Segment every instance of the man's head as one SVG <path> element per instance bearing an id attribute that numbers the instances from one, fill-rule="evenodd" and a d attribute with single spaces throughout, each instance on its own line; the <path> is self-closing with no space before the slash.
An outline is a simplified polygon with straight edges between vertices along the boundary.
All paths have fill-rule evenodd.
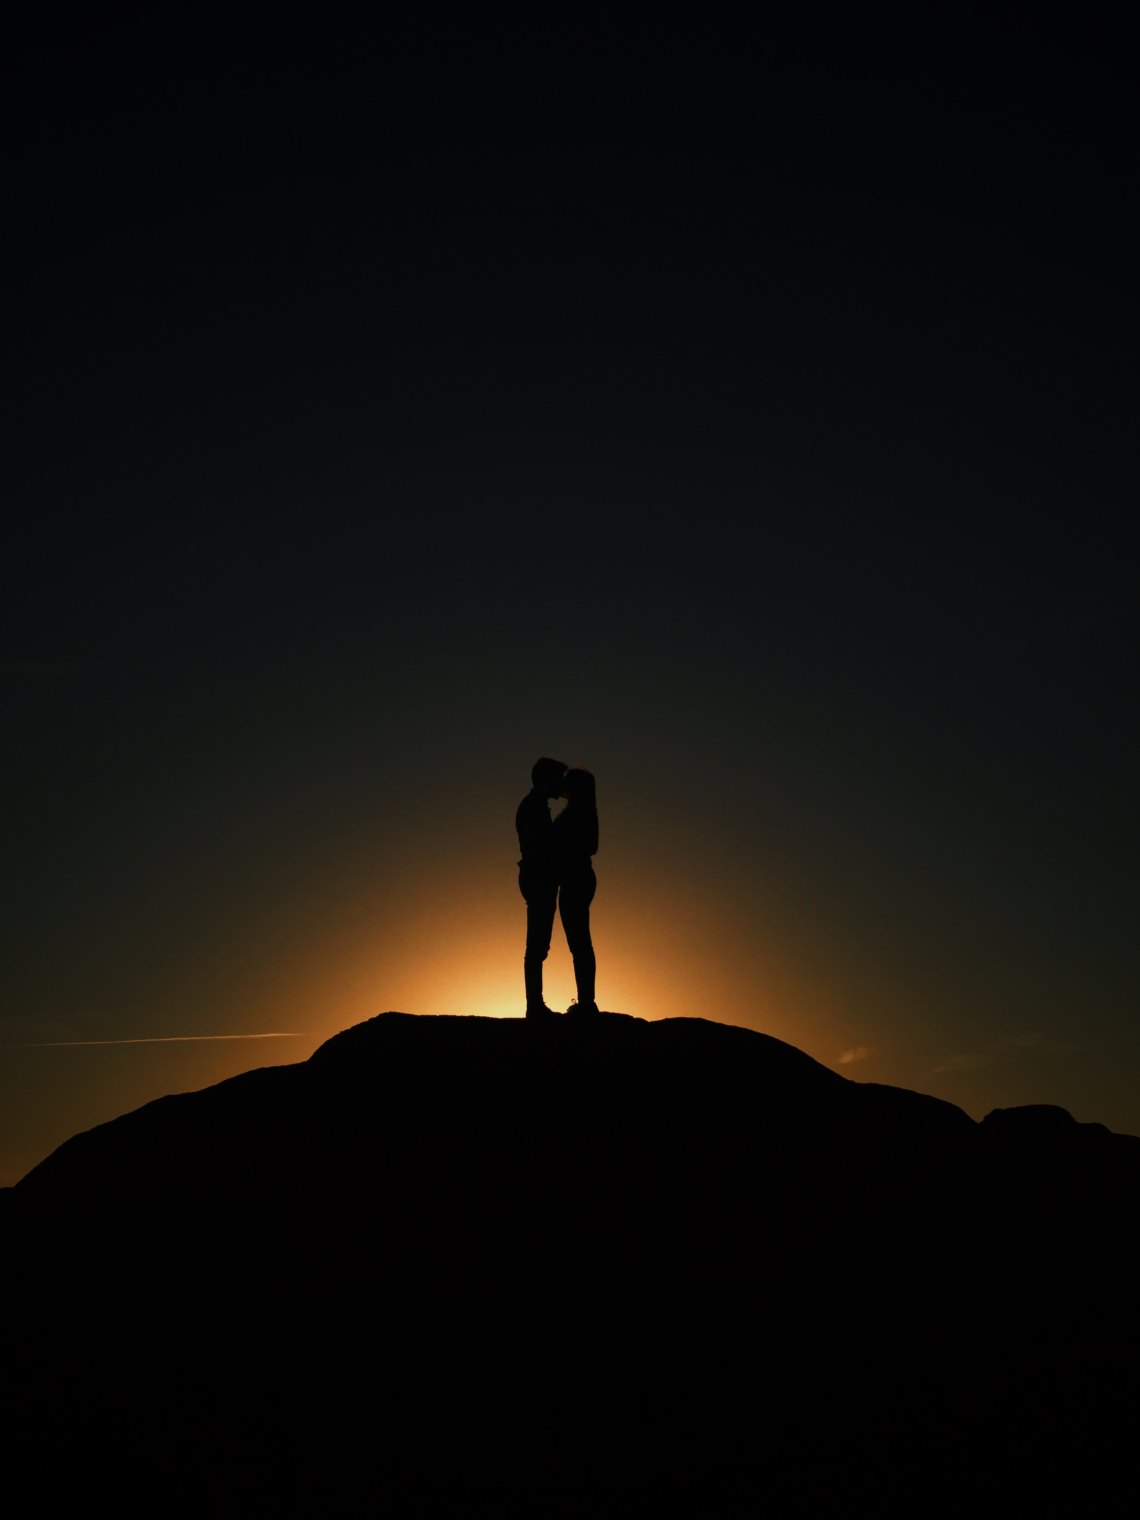
<path id="1" fill-rule="evenodd" d="M 542 757 L 535 762 L 531 773 L 533 787 L 547 798 L 561 795 L 562 782 L 567 768 L 564 763 L 547 757 Z"/>

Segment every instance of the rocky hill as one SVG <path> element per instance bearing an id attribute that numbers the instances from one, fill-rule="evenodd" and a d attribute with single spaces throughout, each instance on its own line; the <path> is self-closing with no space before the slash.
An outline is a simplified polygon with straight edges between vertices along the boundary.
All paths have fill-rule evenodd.
<path id="1" fill-rule="evenodd" d="M 946 1514 L 996 1499 L 1023 1510 L 1060 1502 L 1099 1514 L 1131 1501 L 1135 1483 L 1120 1457 L 1135 1419 L 1132 1224 L 1140 1194 L 1140 1142 L 1046 1106 L 995 1111 L 979 1124 L 951 1104 L 901 1089 L 851 1082 L 770 1036 L 696 1019 L 527 1022 L 385 1014 L 335 1036 L 304 1063 L 249 1072 L 201 1092 L 168 1097 L 66 1142 L 7 1197 L 15 1373 L 7 1415 L 19 1452 L 65 1500 L 78 1471 L 119 1503 L 240 1513 L 382 1506 L 401 1514 L 827 1514 L 865 1505 L 886 1513 Z"/>

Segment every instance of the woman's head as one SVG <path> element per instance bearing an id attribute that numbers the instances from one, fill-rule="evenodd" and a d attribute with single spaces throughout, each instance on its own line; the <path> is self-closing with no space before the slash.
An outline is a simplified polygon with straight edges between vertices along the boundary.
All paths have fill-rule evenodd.
<path id="1" fill-rule="evenodd" d="M 567 797 L 570 803 L 594 804 L 596 794 L 595 779 L 592 773 L 582 768 L 577 767 L 567 770 L 562 782 L 562 794 Z"/>

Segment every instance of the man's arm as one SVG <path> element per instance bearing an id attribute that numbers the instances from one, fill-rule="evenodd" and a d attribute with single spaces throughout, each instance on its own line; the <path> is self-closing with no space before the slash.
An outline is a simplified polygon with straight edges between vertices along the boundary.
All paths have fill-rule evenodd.
<path id="1" fill-rule="evenodd" d="M 552 844 L 552 821 L 546 800 L 533 791 L 521 803 L 515 816 L 522 860 L 528 866 L 547 867 L 551 864 Z"/>

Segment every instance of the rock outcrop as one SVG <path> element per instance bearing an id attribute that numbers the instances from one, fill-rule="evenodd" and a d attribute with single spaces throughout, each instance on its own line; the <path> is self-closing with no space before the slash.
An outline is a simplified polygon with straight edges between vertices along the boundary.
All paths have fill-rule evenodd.
<path id="1" fill-rule="evenodd" d="M 938 1516 L 1000 1502 L 1015 1511 L 1110 1513 L 1129 1502 L 1134 1476 L 1119 1458 L 1136 1418 L 1130 1230 L 1140 1188 L 1140 1142 L 1043 1106 L 994 1112 L 980 1125 L 949 1103 L 901 1089 L 849 1081 L 769 1036 L 701 1020 L 504 1021 L 384 1014 L 332 1038 L 305 1063 L 250 1072 L 200 1092 L 168 1097 L 66 1142 L 8 1196 L 14 1335 L 7 1423 L 47 1502 L 113 1491 L 118 1505 L 218 1513 L 386 1510 L 403 1514 L 848 1514 L 854 1509 Z"/>

